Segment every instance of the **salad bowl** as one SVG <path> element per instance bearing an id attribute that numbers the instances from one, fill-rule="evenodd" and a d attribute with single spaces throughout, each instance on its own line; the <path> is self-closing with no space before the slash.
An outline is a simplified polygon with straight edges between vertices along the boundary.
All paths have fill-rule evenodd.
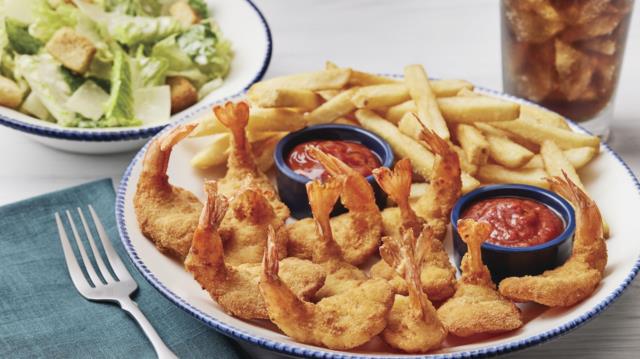
<path id="1" fill-rule="evenodd" d="M 267 69 L 271 59 L 272 43 L 270 30 L 265 18 L 257 7 L 249 0 L 234 1 L 212 0 L 201 0 L 200 3 L 207 8 L 208 12 L 221 32 L 224 39 L 230 43 L 233 56 L 230 61 L 228 72 L 221 83 L 215 84 L 208 94 L 199 96 L 199 100 L 194 104 L 159 121 L 153 116 L 159 108 L 168 108 L 168 102 L 149 101 L 145 98 L 139 102 L 147 104 L 149 119 L 129 126 L 126 123 L 117 127 L 105 127 L 87 126 L 93 128 L 70 127 L 39 119 L 34 116 L 0 105 L 0 124 L 22 132 L 29 137 L 48 146 L 65 151 L 90 154 L 100 154 L 124 152 L 139 148 L 152 136 L 177 119 L 190 119 L 195 118 L 209 111 L 212 104 L 230 97 L 245 90 L 252 84 L 262 78 Z M 90 101 L 81 101 L 81 106 L 90 107 Z M 133 99 L 140 98 L 134 91 Z M 53 104 L 60 103 L 54 96 Z M 4 21 L 5 14 L 1 14 L 0 19 Z M 4 46 L 0 40 L 0 50 Z M 24 3 L 32 2 L 38 0 L 29 0 Z"/>

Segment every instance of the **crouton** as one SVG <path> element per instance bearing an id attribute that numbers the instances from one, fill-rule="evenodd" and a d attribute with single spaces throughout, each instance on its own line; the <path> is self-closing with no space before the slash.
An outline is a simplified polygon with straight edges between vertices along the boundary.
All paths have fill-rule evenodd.
<path id="1" fill-rule="evenodd" d="M 178 1 L 170 6 L 169 10 L 169 14 L 184 26 L 187 26 L 198 23 L 200 20 L 199 16 L 192 7 L 188 5 L 186 1 Z"/>
<path id="2" fill-rule="evenodd" d="M 15 109 L 17 109 L 22 101 L 22 91 L 14 81 L 5 77 L 0 76 L 0 106 L 3 106 Z"/>
<path id="3" fill-rule="evenodd" d="M 46 50 L 55 58 L 63 64 L 67 68 L 79 74 L 83 74 L 87 71 L 97 50 L 90 40 L 83 36 L 78 34 L 70 28 L 64 27 L 55 32 L 55 33 L 46 45 Z"/>
<path id="4" fill-rule="evenodd" d="M 166 82 L 170 87 L 171 101 L 171 110 L 172 114 L 183 110 L 196 103 L 198 99 L 198 95 L 196 89 L 187 78 L 180 76 L 175 76 L 171 77 L 167 77 Z"/>

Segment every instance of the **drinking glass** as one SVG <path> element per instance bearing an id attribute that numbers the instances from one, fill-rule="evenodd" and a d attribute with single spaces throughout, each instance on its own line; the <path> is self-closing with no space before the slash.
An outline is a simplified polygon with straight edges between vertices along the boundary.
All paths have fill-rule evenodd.
<path id="1" fill-rule="evenodd" d="M 528 99 L 572 119 L 605 140 L 609 137 L 609 127 L 613 111 L 613 102 L 619 77 L 634 0 L 501 0 L 503 86 L 506 92 Z"/>

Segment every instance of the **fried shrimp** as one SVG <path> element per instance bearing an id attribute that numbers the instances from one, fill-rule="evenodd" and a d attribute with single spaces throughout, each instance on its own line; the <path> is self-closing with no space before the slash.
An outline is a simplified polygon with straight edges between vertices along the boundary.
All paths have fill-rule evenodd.
<path id="1" fill-rule="evenodd" d="M 553 189 L 571 202 L 576 210 L 576 229 L 573 241 L 573 248 L 571 257 L 561 266 L 536 276 L 512 277 L 503 279 L 499 286 L 500 293 L 506 297 L 518 302 L 533 301 L 550 307 L 574 305 L 592 294 L 601 280 L 607 261 L 607 249 L 604 239 L 601 215 L 596 204 L 576 185 L 565 174 L 564 178 L 556 177 L 549 180 Z"/>
<path id="2" fill-rule="evenodd" d="M 321 265 L 325 270 L 327 276 L 324 285 L 316 294 L 316 299 L 324 298 L 343 293 L 367 280 L 366 275 L 358 268 L 344 260 L 341 249 L 334 240 L 329 216 L 340 194 L 345 177 L 334 178 L 323 184 L 318 181 L 309 182 L 306 186 L 310 205 L 312 210 L 316 232 L 319 238 L 316 242 L 313 254 L 313 262 Z"/>
<path id="3" fill-rule="evenodd" d="M 250 187 L 241 191 L 232 201 L 219 229 L 220 235 L 223 239 L 225 260 L 229 265 L 238 265 L 248 263 L 261 263 L 266 242 L 268 225 L 276 228 L 280 254 L 286 257 L 286 231 L 283 223 L 276 215 L 270 203 L 260 190 Z"/>
<path id="4" fill-rule="evenodd" d="M 439 317 L 449 332 L 457 336 L 464 337 L 484 333 L 498 333 L 514 330 L 521 327 L 523 323 L 519 308 L 510 301 L 499 294 L 496 290 L 489 271 L 482 261 L 481 254 L 481 245 L 490 236 L 491 226 L 486 223 L 480 223 L 470 219 L 458 221 L 458 229 L 461 237 L 468 247 L 468 251 L 463 258 L 461 267 L 462 275 L 458 283 L 458 287 L 454 296 L 442 305 L 437 312 Z"/>
<path id="5" fill-rule="evenodd" d="M 217 119 L 226 127 L 230 130 L 231 134 L 230 145 L 230 152 L 227 165 L 228 168 L 225 177 L 219 181 L 219 192 L 232 200 L 241 189 L 249 184 L 262 192 L 264 196 L 268 199 L 277 217 L 284 223 L 291 213 L 284 203 L 281 202 L 269 178 L 262 172 L 258 168 L 251 150 L 251 145 L 247 138 L 246 127 L 249 120 L 249 105 L 244 101 L 236 103 L 228 102 L 223 106 L 216 106 L 212 109 Z"/>
<path id="6" fill-rule="evenodd" d="M 263 262 L 263 268 L 259 287 L 267 307 L 269 318 L 287 335 L 300 342 L 314 345 L 318 345 L 337 350 L 348 350 L 364 344 L 383 331 L 387 323 L 387 317 L 393 302 L 393 292 L 387 283 L 383 280 L 369 280 L 344 292 L 321 300 L 315 304 L 305 301 L 295 294 L 285 282 L 279 277 L 279 266 L 277 250 L 273 234 L 268 239 L 267 248 Z"/>
<path id="7" fill-rule="evenodd" d="M 198 222 L 198 217 L 203 205 L 194 194 L 187 190 L 170 184 L 167 172 L 170 157 L 173 147 L 189 134 L 198 125 L 194 123 L 178 126 L 166 135 L 151 142 L 144 158 L 142 172 L 139 179 L 134 199 L 134 205 L 138 222 L 143 234 L 152 241 L 160 251 L 183 262 L 191 245 L 192 237 Z"/>
<path id="8" fill-rule="evenodd" d="M 344 176 L 345 178 L 341 194 L 341 202 L 350 212 L 331 218 L 334 238 L 338 245 L 345 260 L 354 265 L 360 265 L 376 252 L 380 243 L 382 231 L 382 217 L 376 204 L 373 190 L 371 186 L 362 175 L 332 155 L 326 154 L 320 150 L 312 147 L 308 152 L 321 163 L 332 177 Z M 319 239 L 311 234 L 314 223 L 311 219 L 303 219 L 288 226 L 289 241 L 288 245 L 289 255 L 304 258 L 313 258 L 314 243 Z"/>
<path id="9" fill-rule="evenodd" d="M 418 273 L 425 251 L 422 247 L 426 237 L 424 233 L 416 240 L 412 228 L 404 231 L 403 237 L 383 237 L 384 244 L 379 248 L 382 256 L 400 275 L 404 277 L 408 288 L 408 296 L 396 295 L 393 305 L 388 317 L 388 323 L 382 334 L 383 340 L 393 347 L 411 353 L 423 353 L 440 346 L 442 342 L 447 336 L 447 332 L 437 315 L 436 310 L 422 290 Z"/>
<path id="10" fill-rule="evenodd" d="M 191 248 L 185 262 L 185 269 L 193 274 L 196 280 L 225 311 L 244 319 L 268 319 L 267 309 L 258 288 L 261 269 L 261 264 L 245 264 L 237 266 L 232 266 L 225 263 L 222 240 L 218 232 L 218 228 L 227 210 L 228 205 L 224 196 L 217 194 L 217 184 L 213 180 L 205 184 L 207 199 L 194 234 Z M 304 298 L 310 298 L 324 283 L 325 274 L 321 266 L 296 258 L 288 258 L 282 261 L 282 279 L 288 284 L 295 295 Z M 275 232 L 271 227 L 272 244 L 275 245 Z"/>
<path id="11" fill-rule="evenodd" d="M 424 228 L 430 235 L 424 237 L 424 259 L 419 265 L 419 276 L 422 287 L 431 301 L 441 301 L 451 297 L 455 291 L 455 269 L 451 263 L 442 243 L 434 235 L 430 227 L 425 227 L 425 221 L 416 214 L 409 204 L 409 193 L 411 185 L 412 168 L 409 159 L 402 159 L 396 163 L 393 171 L 387 168 L 379 168 L 373 171 L 374 177 L 380 186 L 398 205 L 396 209 L 399 214 L 393 216 L 394 225 L 388 225 L 387 235 L 397 238 L 401 238 L 400 229 L 411 230 L 415 233 L 422 233 Z M 370 273 L 372 277 L 384 278 L 393 286 L 398 294 L 407 294 L 407 282 L 393 270 L 383 259 L 372 266 Z M 385 219 L 390 220 L 390 215 Z"/>

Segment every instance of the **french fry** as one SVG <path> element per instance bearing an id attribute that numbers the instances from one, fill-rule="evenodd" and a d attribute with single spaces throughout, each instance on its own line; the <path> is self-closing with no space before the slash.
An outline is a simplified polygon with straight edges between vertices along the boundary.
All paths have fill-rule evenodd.
<path id="1" fill-rule="evenodd" d="M 409 65 L 404 68 L 405 84 L 411 97 L 416 104 L 418 120 L 426 127 L 432 129 L 437 135 L 446 140 L 450 138 L 449 130 L 441 113 L 434 93 L 431 87 L 427 74 L 422 65 Z"/>
<path id="2" fill-rule="evenodd" d="M 285 133 L 277 133 L 279 134 L 272 135 L 268 138 L 252 144 L 252 151 L 254 156 L 255 162 L 257 166 L 260 171 L 265 172 L 273 166 L 274 162 L 274 158 L 273 154 L 276 146 L 279 141 L 287 134 Z"/>
<path id="3" fill-rule="evenodd" d="M 412 183 L 409 196 L 409 200 L 413 202 L 415 202 L 416 201 L 426 193 L 429 187 L 429 184 L 424 182 L 420 182 L 418 183 Z"/>
<path id="4" fill-rule="evenodd" d="M 487 140 L 489 144 L 489 157 L 498 164 L 508 168 L 517 168 L 522 166 L 530 161 L 535 154 L 526 148 L 512 141 L 506 137 L 500 136 L 488 135 Z"/>
<path id="5" fill-rule="evenodd" d="M 559 128 L 569 130 L 571 129 L 563 117 L 555 113 L 536 106 L 528 105 L 521 105 L 520 112 L 520 118 L 534 122 L 540 124 Z"/>
<path id="6" fill-rule="evenodd" d="M 397 105 L 410 99 L 408 90 L 404 84 L 399 83 L 397 84 L 384 84 L 361 87 L 355 92 L 351 100 L 357 108 L 363 108 L 374 109 Z"/>
<path id="7" fill-rule="evenodd" d="M 316 94 L 320 96 L 323 100 L 327 101 L 336 96 L 342 92 L 341 90 L 321 90 L 316 92 Z"/>
<path id="8" fill-rule="evenodd" d="M 539 145 L 526 139 L 519 136 L 513 134 L 509 132 L 495 127 L 487 123 L 482 122 L 478 122 L 473 125 L 479 129 L 487 136 L 491 135 L 496 136 L 505 137 L 510 139 L 520 145 L 535 153 L 539 152 Z"/>
<path id="9" fill-rule="evenodd" d="M 505 121 L 515 120 L 519 116 L 520 106 L 516 103 L 487 96 L 477 96 L 457 97 L 451 97 L 439 98 L 437 103 L 443 116 L 448 122 L 457 123 L 467 123 Z"/>
<path id="10" fill-rule="evenodd" d="M 351 74 L 351 69 L 347 68 L 339 68 L 335 69 L 331 69 L 314 72 L 303 73 L 273 78 L 256 83 L 248 90 L 248 95 L 255 91 L 263 91 L 267 88 L 283 88 L 305 90 L 315 91 L 331 89 L 342 89 L 347 83 Z"/>
<path id="11" fill-rule="evenodd" d="M 359 126 L 359 124 L 357 120 L 351 118 L 345 117 L 341 117 L 332 122 L 338 124 L 343 124 L 355 126 Z"/>
<path id="12" fill-rule="evenodd" d="M 383 84 L 398 83 L 398 81 L 388 77 L 382 76 L 360 71 L 352 70 L 348 83 L 349 86 L 367 86 Z M 325 61 L 325 69 L 337 69 L 340 67 L 331 61 Z"/>
<path id="13" fill-rule="evenodd" d="M 405 113 L 401 120 L 398 123 L 398 127 L 401 132 L 406 135 L 412 138 L 419 140 L 420 138 L 420 134 L 423 128 L 415 113 L 413 112 Z"/>
<path id="14" fill-rule="evenodd" d="M 568 149 L 563 151 L 564 155 L 571 164 L 576 170 L 582 168 L 587 164 L 597 155 L 598 151 L 593 147 L 580 147 L 578 148 Z M 531 158 L 531 160 L 524 165 L 523 168 L 544 168 L 544 163 L 540 155 L 536 155 Z"/>
<path id="15" fill-rule="evenodd" d="M 321 105 L 311 112 L 305 115 L 305 119 L 308 125 L 314 125 L 332 122 L 338 118 L 346 115 L 356 109 L 356 107 L 351 100 L 353 95 L 359 88 L 353 88 L 342 92 Z"/>
<path id="16" fill-rule="evenodd" d="M 386 111 L 385 118 L 395 124 L 398 124 L 405 114 L 411 112 L 415 112 L 417 111 L 414 100 L 409 100 L 391 107 Z"/>
<path id="17" fill-rule="evenodd" d="M 252 108 L 250 114 L 249 122 L 247 126 L 247 131 L 252 132 L 264 132 L 295 131 L 302 128 L 306 125 L 302 111 L 298 109 L 286 108 Z M 220 133 L 225 133 L 229 130 L 218 121 L 212 111 L 210 113 L 201 118 L 198 125 L 191 134 L 192 137 L 200 137 Z"/>
<path id="18" fill-rule="evenodd" d="M 484 183 L 517 183 L 531 185 L 543 188 L 548 189 L 549 185 L 545 179 L 549 175 L 542 169 L 537 168 L 531 169 L 516 169 L 518 170 L 509 169 L 499 165 L 487 164 L 479 168 L 476 175 L 479 180 Z"/>
<path id="19" fill-rule="evenodd" d="M 472 191 L 480 186 L 480 181 L 474 177 L 467 173 L 463 171 L 461 174 L 462 189 L 461 190 L 462 194 L 464 194 L 468 193 Z"/>
<path id="20" fill-rule="evenodd" d="M 483 96 L 480 94 L 475 92 L 471 89 L 467 88 L 463 88 L 457 92 L 456 95 L 456 96 L 463 97 L 476 97 Z"/>
<path id="21" fill-rule="evenodd" d="M 586 190 L 575 169 L 564 155 L 563 151 L 553 141 L 547 140 L 542 143 L 540 154 L 543 160 L 544 167 L 549 176 L 557 176 L 562 177 L 564 172 L 574 183 L 584 191 Z"/>
<path id="22" fill-rule="evenodd" d="M 598 147 L 600 143 L 599 137 L 576 133 L 571 131 L 545 125 L 543 125 L 520 119 L 517 119 L 512 121 L 494 122 L 491 123 L 492 126 L 502 129 L 541 145 L 545 140 L 553 140 L 560 148 L 565 149 L 588 146 L 593 147 Z"/>
<path id="23" fill-rule="evenodd" d="M 488 159 L 490 145 L 480 130 L 470 125 L 462 124 L 457 126 L 455 131 L 457 139 L 466 155 L 466 158 L 472 163 L 478 165 L 486 164 Z"/>
<path id="24" fill-rule="evenodd" d="M 320 96 L 309 90 L 294 89 L 284 88 L 280 89 L 266 87 L 268 88 L 259 88 L 247 94 L 248 99 L 251 104 L 256 106 L 265 108 L 282 107 L 288 107 L 299 108 L 302 110 L 312 110 L 319 106 L 321 102 Z"/>
<path id="25" fill-rule="evenodd" d="M 401 158 L 409 158 L 415 171 L 425 179 L 430 178 L 434 162 L 434 155 L 418 142 L 412 138 L 400 132 L 398 128 L 391 123 L 370 110 L 364 109 L 356 111 L 355 115 L 362 127 L 376 134 L 389 143 L 395 153 Z"/>
<path id="26" fill-rule="evenodd" d="M 350 78 L 348 84 L 351 86 L 367 86 L 385 84 L 392 84 L 399 83 L 399 81 L 388 77 L 382 76 L 377 75 L 365 72 L 357 71 L 353 70 Z"/>
<path id="27" fill-rule="evenodd" d="M 213 136 L 211 141 L 208 146 L 207 146 L 197 153 L 191 160 L 191 165 L 196 168 L 201 169 L 205 169 L 226 163 L 228 156 L 228 151 L 230 140 L 229 134 L 223 133 L 225 134 L 217 134 Z"/>
<path id="28" fill-rule="evenodd" d="M 459 146 L 452 144 L 450 144 L 451 148 L 457 153 L 459 159 L 460 165 L 462 170 L 470 174 L 470 175 L 474 175 L 477 172 L 478 166 L 470 162 L 467 158 L 466 154 L 463 149 Z"/>
<path id="29" fill-rule="evenodd" d="M 444 79 L 442 80 L 430 80 L 431 88 L 436 96 L 437 97 L 448 97 L 455 96 L 464 89 L 472 91 L 474 87 L 471 83 L 465 80 L 449 79 Z"/>

